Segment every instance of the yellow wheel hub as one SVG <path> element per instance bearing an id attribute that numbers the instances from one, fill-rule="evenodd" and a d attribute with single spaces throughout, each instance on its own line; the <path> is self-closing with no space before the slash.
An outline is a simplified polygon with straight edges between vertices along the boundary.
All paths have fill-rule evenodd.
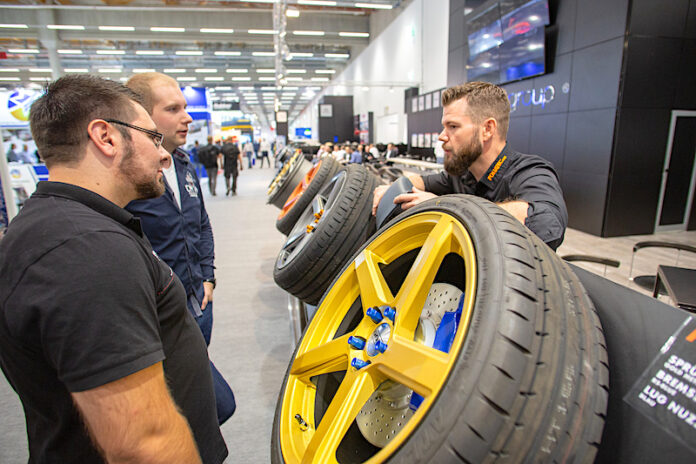
<path id="1" fill-rule="evenodd" d="M 407 391 L 423 396 L 422 404 L 401 419 L 398 430 L 383 437 L 383 446 L 367 462 L 372 463 L 383 462 L 405 442 L 425 416 L 444 385 L 458 357 L 466 337 L 475 299 L 476 279 L 476 257 L 470 236 L 458 220 L 444 212 L 424 212 L 404 219 L 383 232 L 364 249 L 336 281 L 323 300 L 307 330 L 291 366 L 283 394 L 280 421 L 280 444 L 284 460 L 289 463 L 335 463 L 338 448 L 358 415 L 365 412 L 367 403 L 378 397 L 396 408 L 404 408 L 398 402 L 403 400 Z M 460 290 L 464 292 L 461 318 L 449 352 L 445 353 L 423 343 L 421 319 L 429 292 L 444 261 L 453 255 L 463 264 L 463 281 Z M 342 371 L 346 372 L 319 423 L 315 419 L 315 399 L 319 392 L 315 380 L 317 376 Z M 415 255 L 403 279 L 396 284 L 385 275 L 384 269 L 407 254 Z M 375 308 L 395 308 L 395 315 L 376 322 L 373 318 Z M 356 323 L 340 332 L 360 301 Z M 356 338 L 365 340 L 365 349 L 354 346 Z"/>

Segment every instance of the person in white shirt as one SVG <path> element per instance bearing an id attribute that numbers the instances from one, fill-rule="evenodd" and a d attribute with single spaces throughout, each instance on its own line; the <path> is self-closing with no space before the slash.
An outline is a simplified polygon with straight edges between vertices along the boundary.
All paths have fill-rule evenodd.
<path id="1" fill-rule="evenodd" d="M 260 167 L 262 169 L 264 158 L 268 164 L 269 169 L 270 167 L 270 163 L 269 154 L 271 150 L 271 146 L 269 142 L 265 139 L 261 139 L 259 147 L 260 157 Z"/>

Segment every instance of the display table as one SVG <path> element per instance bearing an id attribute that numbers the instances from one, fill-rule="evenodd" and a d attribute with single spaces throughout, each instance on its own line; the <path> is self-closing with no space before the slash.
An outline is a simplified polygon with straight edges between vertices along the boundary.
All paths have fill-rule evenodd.
<path id="1" fill-rule="evenodd" d="M 692 269 L 669 266 L 659 265 L 653 293 L 653 297 L 657 297 L 660 286 L 660 282 L 662 282 L 668 294 L 677 306 L 683 309 L 696 312 L 696 269 Z"/>

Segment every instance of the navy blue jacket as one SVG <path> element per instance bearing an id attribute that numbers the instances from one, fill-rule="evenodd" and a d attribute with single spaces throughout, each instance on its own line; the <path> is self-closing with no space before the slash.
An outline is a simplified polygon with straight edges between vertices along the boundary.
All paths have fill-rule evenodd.
<path id="1" fill-rule="evenodd" d="M 130 202 L 125 208 L 140 219 L 143 230 L 155 251 L 173 270 L 182 282 L 187 292 L 189 311 L 195 316 L 200 315 L 200 304 L 204 296 L 203 281 L 214 278 L 214 245 L 212 229 L 205 207 L 199 180 L 186 152 L 178 148 L 172 155 L 177 175 L 181 197 L 181 210 L 177 204 L 172 190 L 168 184 L 165 193 L 159 198 Z M 197 308 L 191 300 L 193 296 L 197 302 Z"/>

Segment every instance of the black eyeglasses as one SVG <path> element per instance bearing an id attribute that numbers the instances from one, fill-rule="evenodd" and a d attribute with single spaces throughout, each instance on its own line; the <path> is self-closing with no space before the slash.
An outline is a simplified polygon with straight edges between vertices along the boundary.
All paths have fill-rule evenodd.
<path id="1" fill-rule="evenodd" d="M 159 132 L 140 127 L 121 121 L 113 119 L 104 119 L 104 121 L 115 124 L 117 124 L 140 131 L 147 134 L 151 136 L 156 148 L 158 148 L 161 146 L 163 139 L 163 134 Z"/>

